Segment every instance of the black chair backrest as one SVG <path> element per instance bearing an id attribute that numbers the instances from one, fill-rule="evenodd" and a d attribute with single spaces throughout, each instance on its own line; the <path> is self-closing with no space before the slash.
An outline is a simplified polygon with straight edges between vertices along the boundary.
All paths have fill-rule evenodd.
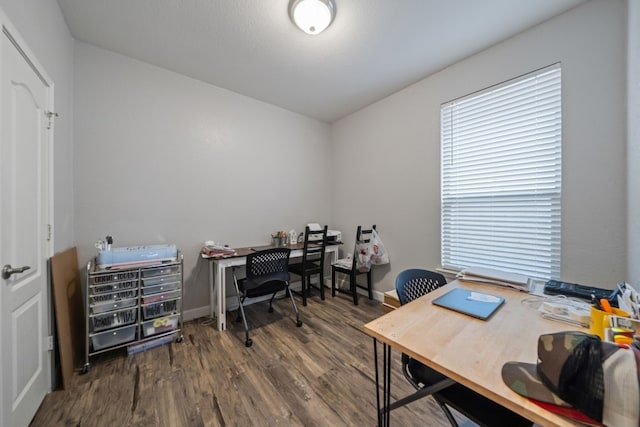
<path id="1" fill-rule="evenodd" d="M 396 279 L 396 289 L 401 305 L 403 305 L 432 291 L 447 284 L 446 279 L 442 274 L 422 269 L 408 269 L 401 272 Z"/>
<path id="2" fill-rule="evenodd" d="M 354 253 L 352 259 L 352 270 L 356 270 L 356 263 L 358 254 L 357 253 L 359 243 L 369 243 L 374 229 L 376 231 L 376 226 L 375 224 L 369 229 L 363 229 L 360 225 L 357 227 L 356 238 L 356 242 L 354 246 Z"/>
<path id="3" fill-rule="evenodd" d="M 328 225 L 325 225 L 322 229 L 318 230 L 312 231 L 306 225 L 305 232 L 302 263 L 305 264 L 309 261 L 319 261 L 321 268 L 324 268 L 325 251 L 327 242 L 327 235 Z"/>
<path id="4" fill-rule="evenodd" d="M 271 249 L 257 251 L 247 255 L 246 268 L 246 288 L 249 289 L 255 288 L 265 283 L 275 281 L 289 281 L 289 275 L 288 266 L 291 249 L 287 248 L 275 248 Z"/>

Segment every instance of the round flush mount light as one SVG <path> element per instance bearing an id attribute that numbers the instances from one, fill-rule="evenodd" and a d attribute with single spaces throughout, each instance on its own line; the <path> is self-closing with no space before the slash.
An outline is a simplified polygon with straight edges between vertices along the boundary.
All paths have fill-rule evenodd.
<path id="1" fill-rule="evenodd" d="M 326 29 L 332 22 L 335 16 L 336 8 L 333 0 L 291 0 L 289 6 L 289 14 L 291 19 L 297 27 L 306 33 L 312 35 L 317 35 Z"/>

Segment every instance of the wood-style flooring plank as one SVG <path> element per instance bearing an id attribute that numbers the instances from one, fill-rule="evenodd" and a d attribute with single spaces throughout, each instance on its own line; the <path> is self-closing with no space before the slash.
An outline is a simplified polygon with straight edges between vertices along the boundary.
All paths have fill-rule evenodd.
<path id="1" fill-rule="evenodd" d="M 236 312 L 228 313 L 227 331 L 219 332 L 208 319 L 198 319 L 184 324 L 184 342 L 170 344 L 130 356 L 124 350 L 106 353 L 91 360 L 91 368 L 86 375 L 75 374 L 71 387 L 48 394 L 31 423 L 31 427 L 48 426 L 224 427 L 231 426 L 334 426 L 338 425 L 371 426 L 376 424 L 376 402 L 372 339 L 361 331 L 363 324 L 383 314 L 381 303 L 361 298 L 359 306 L 353 306 L 350 296 L 341 295 L 321 301 L 317 295 L 310 298 L 305 308 L 297 297 L 303 327 L 297 328 L 289 298 L 274 301 L 274 313 L 267 313 L 267 303 L 259 303 L 246 307 L 254 346 L 245 348 L 242 323 L 235 322 Z M 395 426 L 449 426 L 448 421 L 430 396 L 393 411 L 390 418 Z M 399 353 L 393 351 L 392 401 L 414 391 L 401 374 Z"/>

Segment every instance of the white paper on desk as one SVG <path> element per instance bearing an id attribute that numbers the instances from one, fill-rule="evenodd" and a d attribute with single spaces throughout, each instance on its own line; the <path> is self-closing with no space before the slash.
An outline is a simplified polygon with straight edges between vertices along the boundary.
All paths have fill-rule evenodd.
<path id="1" fill-rule="evenodd" d="M 321 231 L 322 229 L 322 228 L 319 223 L 310 223 L 306 225 L 308 226 L 310 231 Z"/>

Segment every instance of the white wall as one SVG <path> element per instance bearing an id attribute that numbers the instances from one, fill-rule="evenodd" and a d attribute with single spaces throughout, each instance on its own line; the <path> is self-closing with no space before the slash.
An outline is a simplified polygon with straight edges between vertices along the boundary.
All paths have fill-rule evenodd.
<path id="1" fill-rule="evenodd" d="M 628 221 L 628 282 L 638 289 L 640 288 L 640 119 L 640 2 L 633 0 L 627 0 L 628 15 L 628 44 L 627 48 L 628 56 L 627 83 L 628 87 L 627 96 L 628 109 L 627 113 L 628 151 L 627 161 L 628 171 Z"/>
<path id="2" fill-rule="evenodd" d="M 623 0 L 590 2 L 458 63 L 335 123 L 333 127 L 334 158 L 333 220 L 336 227 L 351 231 L 347 238 L 352 240 L 356 225 L 376 223 L 392 260 L 390 267 L 374 270 L 375 288 L 383 291 L 393 288 L 395 276 L 405 268 L 418 267 L 433 269 L 440 265 L 440 174 L 439 111 L 441 103 L 557 62 L 562 62 L 563 92 L 563 118 L 562 279 L 606 287 L 614 286 L 626 277 L 626 122 L 625 118 L 626 32 L 626 8 Z M 354 167 L 357 157 L 366 159 L 360 168 Z"/>
<path id="3" fill-rule="evenodd" d="M 108 234 L 114 235 L 116 246 L 175 242 L 185 255 L 185 310 L 209 306 L 208 265 L 200 260 L 198 253 L 204 241 L 208 239 L 238 247 L 270 242 L 270 233 L 280 229 L 300 231 L 308 221 L 327 222 L 330 216 L 329 195 L 329 126 L 320 122 L 84 43 L 77 43 L 75 68 L 76 142 L 75 160 L 76 236 L 80 258 L 86 262 L 97 253 L 92 243 Z"/>
<path id="4" fill-rule="evenodd" d="M 73 226 L 73 195 L 72 191 L 73 175 L 72 161 L 73 157 L 73 41 L 57 3 L 53 1 L 29 0 L 0 0 L 0 7 L 18 31 L 54 83 L 54 94 L 55 110 L 59 115 L 55 122 L 54 145 L 54 195 L 55 199 L 54 214 L 54 251 L 59 252 L 74 245 Z"/>

